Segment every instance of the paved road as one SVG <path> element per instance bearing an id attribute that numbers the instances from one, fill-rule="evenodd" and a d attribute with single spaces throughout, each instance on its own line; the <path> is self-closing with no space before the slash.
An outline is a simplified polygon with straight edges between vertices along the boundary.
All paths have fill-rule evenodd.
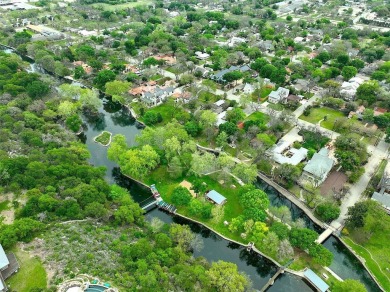
<path id="1" fill-rule="evenodd" d="M 366 189 L 371 178 L 381 161 L 383 159 L 387 158 L 388 152 L 389 144 L 385 142 L 383 137 L 376 147 L 372 146 L 373 145 L 368 146 L 368 152 L 372 154 L 365 166 L 365 172 L 362 176 L 357 183 L 356 183 L 351 187 L 348 195 L 342 200 L 340 217 L 331 223 L 331 226 L 337 229 L 344 225 L 344 224 L 348 210 L 348 208 L 352 206 L 357 202 L 362 199 L 362 195 L 365 190 Z"/>

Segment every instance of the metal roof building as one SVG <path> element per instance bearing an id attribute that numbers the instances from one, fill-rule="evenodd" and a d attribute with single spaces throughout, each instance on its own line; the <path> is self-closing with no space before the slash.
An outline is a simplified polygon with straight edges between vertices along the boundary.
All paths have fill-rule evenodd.
<path id="1" fill-rule="evenodd" d="M 0 246 L 0 271 L 8 267 L 9 263 L 9 261 L 7 255 L 6 255 L 4 250 L 1 244 Z"/>
<path id="2" fill-rule="evenodd" d="M 329 285 L 325 282 L 317 275 L 310 269 L 307 269 L 304 273 L 304 277 L 319 291 L 324 292 L 328 290 L 329 289 Z"/>
<path id="3" fill-rule="evenodd" d="M 376 201 L 380 203 L 383 207 L 383 209 L 384 207 L 389 214 L 390 212 L 390 195 L 386 193 L 382 193 L 374 192 L 371 198 L 371 199 Z"/>
<path id="4" fill-rule="evenodd" d="M 214 190 L 212 190 L 206 194 L 207 199 L 211 200 L 212 201 L 218 205 L 221 205 L 225 203 L 226 202 L 226 198 Z"/>

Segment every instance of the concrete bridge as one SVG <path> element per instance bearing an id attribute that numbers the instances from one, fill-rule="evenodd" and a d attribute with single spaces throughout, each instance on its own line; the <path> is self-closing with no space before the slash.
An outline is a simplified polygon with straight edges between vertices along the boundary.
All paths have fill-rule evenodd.
<path id="1" fill-rule="evenodd" d="M 329 226 L 325 231 L 321 233 L 315 242 L 319 243 L 317 244 L 322 244 L 331 234 L 332 236 L 333 231 L 334 231 L 332 227 Z"/>
<path id="2" fill-rule="evenodd" d="M 280 267 L 278 271 L 274 274 L 262 288 L 260 291 L 261 292 L 262 292 L 266 291 L 269 287 L 273 285 L 276 279 L 279 275 L 284 273 L 284 267 Z"/>

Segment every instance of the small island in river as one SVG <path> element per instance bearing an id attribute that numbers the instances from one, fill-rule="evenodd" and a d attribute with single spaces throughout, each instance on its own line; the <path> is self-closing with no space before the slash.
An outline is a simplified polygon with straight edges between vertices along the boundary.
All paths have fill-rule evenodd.
<path id="1" fill-rule="evenodd" d="M 107 131 L 103 131 L 100 135 L 96 136 L 94 139 L 95 142 L 101 144 L 101 145 L 106 147 L 110 145 L 111 141 L 112 133 L 111 133 Z"/>

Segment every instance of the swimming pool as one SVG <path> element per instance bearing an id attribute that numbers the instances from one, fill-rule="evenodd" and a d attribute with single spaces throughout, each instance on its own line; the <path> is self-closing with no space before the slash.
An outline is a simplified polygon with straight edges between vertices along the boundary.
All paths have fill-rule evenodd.
<path id="1" fill-rule="evenodd" d="M 109 288 L 103 286 L 97 285 L 91 285 L 84 291 L 87 292 L 97 292 L 104 291 Z"/>

